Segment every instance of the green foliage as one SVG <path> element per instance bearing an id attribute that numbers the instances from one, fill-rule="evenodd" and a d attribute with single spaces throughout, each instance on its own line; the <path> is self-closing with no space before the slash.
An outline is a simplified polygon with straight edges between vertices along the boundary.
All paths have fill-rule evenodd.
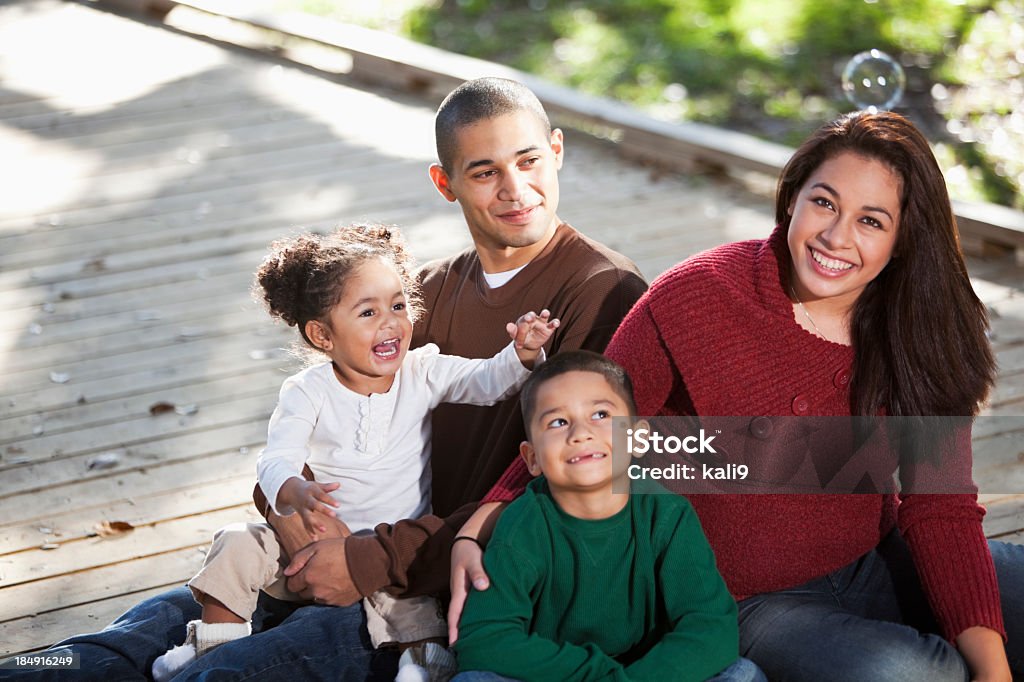
<path id="1" fill-rule="evenodd" d="M 961 34 L 972 8 L 945 0 L 905 0 L 901 3 L 821 0 L 544 0 L 525 3 L 508 0 L 444 0 L 408 13 L 405 29 L 415 39 L 536 73 L 572 87 L 641 104 L 655 105 L 664 100 L 667 87 L 680 83 L 693 101 L 675 109 L 680 116 L 726 125 L 738 123 L 745 129 L 766 116 L 794 122 L 801 129 L 807 128 L 801 98 L 814 97 L 813 116 L 849 108 L 839 95 L 837 70 L 856 52 L 875 47 L 920 61 L 918 54 L 940 62 L 949 42 Z M 700 106 L 711 99 L 720 105 Z M 822 101 L 831 103 L 822 112 Z"/>
<path id="2" fill-rule="evenodd" d="M 908 72 L 908 88 L 900 110 L 915 119 L 944 149 L 950 164 L 967 164 L 976 171 L 962 174 L 974 188 L 964 187 L 963 195 L 982 196 L 1013 204 L 1021 164 L 988 158 L 993 149 L 981 149 L 972 141 L 953 140 L 944 117 L 957 107 L 936 108 L 931 89 L 934 83 L 967 83 L 977 78 L 977 68 L 954 68 L 952 62 L 964 60 L 958 48 L 975 33 L 975 22 L 993 13 L 993 6 L 1004 6 L 1000 21 L 1020 22 L 1020 8 L 1007 10 L 1008 0 L 587 0 L 435 0 L 405 14 L 405 32 L 416 40 L 518 68 L 589 93 L 631 102 L 666 120 L 697 120 L 735 129 L 794 146 L 823 121 L 854 107 L 841 95 L 841 69 L 855 53 L 874 48 L 890 53 Z M 1004 117 L 1021 108 L 1021 96 L 1004 91 L 996 109 Z M 968 127 L 978 116 L 975 109 L 958 113 Z M 1003 51 L 1014 65 L 1018 47 L 1015 43 Z M 1002 36 L 989 36 L 986 41 L 1006 42 Z M 982 23 L 990 33 L 992 21 Z"/>
<path id="3" fill-rule="evenodd" d="M 854 107 L 841 95 L 841 69 L 855 53 L 874 48 L 889 52 L 907 69 L 908 87 L 899 110 L 915 120 L 936 145 L 954 195 L 987 199 L 1024 208 L 1024 55 L 1024 3 L 1020 0 L 377 0 L 371 3 L 331 0 L 271 0 L 278 9 L 298 10 L 386 30 L 398 30 L 419 41 L 520 69 L 589 93 L 632 103 L 665 120 L 696 120 L 734 129 L 793 146 L 824 121 Z"/>

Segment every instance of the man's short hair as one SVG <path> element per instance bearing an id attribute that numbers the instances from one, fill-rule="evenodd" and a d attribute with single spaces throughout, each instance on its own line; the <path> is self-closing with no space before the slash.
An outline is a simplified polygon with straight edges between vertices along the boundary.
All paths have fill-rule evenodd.
<path id="1" fill-rule="evenodd" d="M 636 416 L 636 407 L 632 383 L 625 369 L 612 360 L 600 354 L 585 350 L 571 350 L 557 353 L 534 370 L 525 382 L 520 394 L 520 401 L 527 437 L 531 438 L 530 423 L 536 408 L 536 395 L 541 385 L 556 377 L 572 371 L 591 372 L 601 375 L 617 395 L 625 402 L 631 416 Z"/>
<path id="2" fill-rule="evenodd" d="M 534 93 L 521 83 L 504 78 L 486 77 L 465 82 L 450 93 L 440 105 L 435 118 L 435 139 L 438 158 L 444 171 L 450 174 L 457 149 L 456 138 L 458 130 L 481 120 L 493 118 L 523 110 L 533 113 L 543 125 L 547 136 L 551 131 L 550 122 L 544 108 Z"/>

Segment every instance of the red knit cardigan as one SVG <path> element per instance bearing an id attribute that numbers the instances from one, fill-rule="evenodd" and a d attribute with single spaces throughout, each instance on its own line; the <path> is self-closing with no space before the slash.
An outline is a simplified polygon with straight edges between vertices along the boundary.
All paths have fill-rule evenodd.
<path id="1" fill-rule="evenodd" d="M 801 328 L 794 319 L 779 263 L 788 262 L 785 234 L 777 229 L 769 239 L 726 244 L 688 259 L 661 275 L 626 317 L 605 353 L 625 367 L 634 381 L 639 415 L 687 414 L 749 417 L 795 415 L 841 416 L 850 414 L 849 388 L 852 348 L 825 341 Z M 900 500 L 889 494 L 797 495 L 689 495 L 716 555 L 718 567 L 735 599 L 795 587 L 847 565 L 873 548 L 897 523 L 912 552 L 926 594 L 946 637 L 951 640 L 968 627 L 979 625 L 1004 633 L 997 581 L 981 523 L 984 513 L 975 494 L 906 495 Z M 518 459 L 484 500 L 507 501 L 516 498 L 530 477 Z M 959 433 L 958 447 L 970 449 L 970 433 Z M 971 457 L 957 458 L 969 470 Z"/>

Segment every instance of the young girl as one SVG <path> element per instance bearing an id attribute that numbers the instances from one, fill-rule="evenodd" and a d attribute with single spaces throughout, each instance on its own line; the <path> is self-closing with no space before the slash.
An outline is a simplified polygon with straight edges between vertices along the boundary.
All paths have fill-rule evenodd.
<path id="1" fill-rule="evenodd" d="M 994 381 L 994 359 L 986 337 L 987 315 L 969 282 L 943 177 L 925 138 L 904 118 L 891 112 L 858 112 L 824 125 L 797 150 L 780 177 L 776 205 L 777 228 L 768 239 L 724 245 L 686 260 L 661 276 L 625 319 L 606 351 L 634 377 L 639 415 L 740 415 L 750 420 L 750 433 L 765 442 L 766 464 L 787 454 L 777 438 L 780 417 L 877 415 L 901 417 L 975 415 Z M 738 599 L 741 653 L 759 665 L 771 680 L 1010 680 L 1011 674 L 1024 677 L 1024 547 L 985 540 L 976 494 L 875 494 L 817 495 L 690 495 L 730 591 Z M 949 481 L 970 477 L 970 428 L 965 425 L 949 441 L 962 455 L 947 463 Z M 478 567 L 464 556 L 453 567 L 453 604 L 467 569 L 475 579 Z M 489 499 L 506 500 L 518 486 L 509 474 Z M 472 554 L 472 542 L 457 544 L 459 554 Z"/>
<path id="2" fill-rule="evenodd" d="M 417 300 L 416 289 L 410 273 L 411 259 L 397 233 L 387 227 L 355 225 L 326 236 L 308 234 L 275 244 L 257 273 L 258 290 L 273 316 L 298 329 L 304 342 L 328 359 L 286 379 L 269 425 L 268 440 L 257 464 L 258 481 L 276 514 L 298 513 L 311 536 L 326 530 L 323 519 L 336 513 L 353 532 L 430 513 L 430 411 L 443 401 L 487 405 L 512 396 L 543 356 L 542 347 L 559 323 L 546 312 L 526 314 L 506 327 L 513 341 L 495 357 L 484 360 L 441 355 L 434 344 L 409 351 Z M 285 589 L 281 571 L 284 558 L 272 529 L 267 524 L 238 524 L 219 531 L 201 572 L 188 584 L 202 607 L 202 620 L 189 622 L 187 642 L 156 659 L 152 672 L 157 680 L 170 679 L 198 656 L 223 643 L 249 635 L 260 588 L 279 598 L 298 599 Z M 446 628 L 433 598 L 396 599 L 379 592 L 364 601 L 369 632 L 375 645 L 443 640 Z M 416 654 L 434 667 L 451 655 L 434 643 Z M 304 466 L 311 470 L 313 481 L 303 477 Z"/>

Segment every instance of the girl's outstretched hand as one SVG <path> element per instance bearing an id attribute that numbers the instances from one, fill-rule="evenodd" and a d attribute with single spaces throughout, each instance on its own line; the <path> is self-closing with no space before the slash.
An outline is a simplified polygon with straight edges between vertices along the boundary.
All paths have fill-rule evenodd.
<path id="1" fill-rule="evenodd" d="M 325 520 L 335 518 L 334 510 L 339 504 L 328 494 L 340 487 L 340 483 L 333 483 L 323 484 L 294 477 L 287 480 L 281 487 L 278 494 L 278 506 L 291 506 L 300 516 L 306 529 L 315 540 L 319 539 L 321 534 L 327 531 Z"/>
<path id="2" fill-rule="evenodd" d="M 539 315 L 531 311 L 521 316 L 516 322 L 507 324 L 506 328 L 513 341 L 516 352 L 522 364 L 531 370 L 542 347 L 550 338 L 559 325 L 559 320 L 551 317 L 550 311 L 544 308 Z"/>

